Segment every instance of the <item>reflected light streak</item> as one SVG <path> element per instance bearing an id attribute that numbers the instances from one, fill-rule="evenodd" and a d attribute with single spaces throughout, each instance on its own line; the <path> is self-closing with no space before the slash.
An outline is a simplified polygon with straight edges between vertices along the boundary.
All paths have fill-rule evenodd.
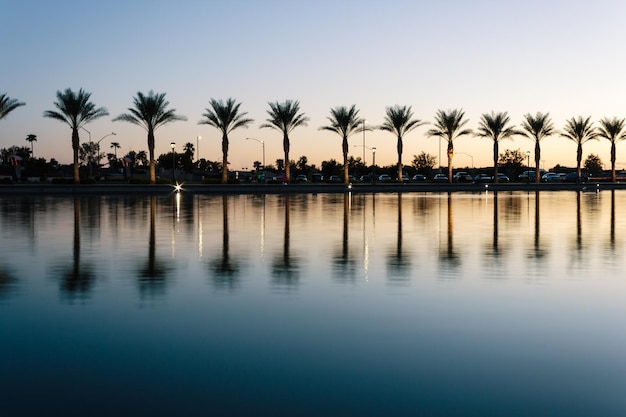
<path id="1" fill-rule="evenodd" d="M 181 194 L 177 192 L 174 199 L 173 220 L 172 234 L 171 239 L 171 243 L 172 257 L 176 257 L 176 235 L 178 231 L 177 226 L 179 222 L 180 218 L 180 214 Z"/>
<path id="2" fill-rule="evenodd" d="M 200 202 L 200 197 L 201 196 L 197 195 L 197 207 L 198 229 L 198 259 L 202 259 L 203 255 L 203 222 L 201 209 Z"/>

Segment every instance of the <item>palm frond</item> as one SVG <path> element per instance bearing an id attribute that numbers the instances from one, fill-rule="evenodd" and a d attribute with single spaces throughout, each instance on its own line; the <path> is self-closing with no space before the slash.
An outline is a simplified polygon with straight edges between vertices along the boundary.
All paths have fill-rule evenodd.
<path id="1" fill-rule="evenodd" d="M 10 98 L 6 93 L 2 93 L 4 94 L 0 94 L 0 120 L 5 118 L 8 114 L 17 108 L 26 104 L 15 99 Z"/>

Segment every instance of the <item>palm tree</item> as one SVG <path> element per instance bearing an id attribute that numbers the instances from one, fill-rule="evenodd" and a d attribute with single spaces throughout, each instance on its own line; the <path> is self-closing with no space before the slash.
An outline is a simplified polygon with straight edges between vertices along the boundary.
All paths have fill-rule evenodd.
<path id="1" fill-rule="evenodd" d="M 492 111 L 491 114 L 483 114 L 479 123 L 478 132 L 474 135 L 477 136 L 492 139 L 494 143 L 493 150 L 494 174 L 493 178 L 495 182 L 498 182 L 498 172 L 499 144 L 500 140 L 510 138 L 513 136 L 521 133 L 515 130 L 514 126 L 507 126 L 510 121 L 510 119 L 507 112 L 496 113 Z"/>
<path id="2" fill-rule="evenodd" d="M 88 123 L 101 117 L 109 114 L 105 107 L 96 108 L 95 104 L 89 101 L 91 94 L 85 91 L 81 88 L 77 93 L 68 88 L 64 91 L 57 91 L 57 100 L 54 104 L 59 111 L 53 111 L 49 110 L 44 112 L 44 117 L 55 119 L 68 124 L 72 130 L 73 166 L 74 184 L 80 183 L 78 161 L 79 163 L 79 152 L 80 146 L 79 129 L 84 127 Z"/>
<path id="3" fill-rule="evenodd" d="M 566 121 L 564 130 L 560 135 L 571 140 L 577 144 L 577 175 L 580 179 L 581 173 L 582 149 L 582 145 L 588 141 L 593 139 L 597 139 L 597 132 L 593 126 L 593 122 L 591 122 L 591 116 L 583 120 L 582 116 L 578 116 L 578 118 L 573 117 Z"/>
<path id="4" fill-rule="evenodd" d="M 425 123 L 418 119 L 413 119 L 413 113 L 410 106 L 404 106 L 394 105 L 396 106 L 386 108 L 386 114 L 384 122 L 379 128 L 379 129 L 393 133 L 397 136 L 397 143 L 398 161 L 397 165 L 398 169 L 398 182 L 402 182 L 403 172 L 402 168 L 403 136 Z"/>
<path id="5" fill-rule="evenodd" d="M 539 183 L 541 179 L 540 176 L 540 164 L 541 156 L 540 141 L 554 133 L 553 125 L 548 113 L 544 114 L 538 111 L 535 116 L 534 116 L 529 113 L 524 115 L 524 119 L 521 125 L 522 129 L 521 134 L 526 137 L 535 141 L 535 151 L 534 155 L 535 161 L 535 182 Z"/>
<path id="6" fill-rule="evenodd" d="M 28 134 L 26 138 L 26 141 L 30 142 L 31 146 L 31 152 L 33 159 L 34 157 L 34 149 L 33 142 L 36 141 L 37 141 L 37 136 L 33 134 Z"/>
<path id="7" fill-rule="evenodd" d="M 111 142 L 111 143 L 110 147 L 114 149 L 115 158 L 117 161 L 117 149 L 119 149 L 121 147 L 119 143 L 117 142 Z"/>
<path id="8" fill-rule="evenodd" d="M 0 94 L 0 120 L 5 118 L 10 112 L 14 110 L 18 107 L 26 105 L 24 104 L 26 103 L 20 102 L 16 99 L 12 99 L 5 94 L 7 93 L 2 93 L 4 94 Z"/>
<path id="9" fill-rule="evenodd" d="M 454 155 L 454 148 L 453 143 L 456 138 L 473 133 L 470 129 L 462 129 L 464 125 L 468 123 L 468 120 L 463 120 L 464 114 L 461 108 L 447 111 L 440 110 L 439 109 L 435 117 L 435 129 L 430 129 L 427 133 L 428 136 L 437 136 L 446 140 L 448 144 L 447 148 L 448 168 L 448 178 L 451 183 L 453 179 L 452 174 L 452 159 Z"/>
<path id="10" fill-rule="evenodd" d="M 235 129 L 242 127 L 247 128 L 249 124 L 253 122 L 253 119 L 246 118 L 247 113 L 239 111 L 241 103 L 236 103 L 235 99 L 229 98 L 225 103 L 221 100 L 210 99 L 211 108 L 205 108 L 206 112 L 202 115 L 206 118 L 198 122 L 198 124 L 206 124 L 214 127 L 218 129 L 222 132 L 222 151 L 223 155 L 222 166 L 222 176 L 221 183 L 225 185 L 228 181 L 228 155 L 229 143 L 228 134 Z"/>
<path id="11" fill-rule="evenodd" d="M 344 178 L 344 183 L 349 184 L 349 175 L 348 152 L 349 147 L 348 142 L 348 137 L 355 133 L 362 131 L 364 122 L 363 119 L 358 118 L 358 111 L 353 104 L 349 109 L 345 106 L 341 106 L 331 109 L 331 116 L 326 118 L 332 123 L 327 126 L 320 127 L 320 130 L 326 130 L 334 132 L 338 134 L 342 137 L 343 164 Z"/>
<path id="12" fill-rule="evenodd" d="M 137 96 L 133 98 L 134 107 L 128 109 L 129 113 L 122 114 L 113 119 L 113 121 L 126 121 L 143 127 L 147 132 L 148 148 L 149 156 L 150 184 L 156 184 L 155 160 L 154 156 L 155 140 L 154 131 L 161 126 L 174 121 L 184 121 L 188 119 L 183 116 L 175 114 L 175 109 L 167 109 L 169 103 L 165 98 L 165 93 L 154 93 L 151 89 L 147 96 L 141 92 L 137 92 Z"/>
<path id="13" fill-rule="evenodd" d="M 616 162 L 616 143 L 626 139 L 626 131 L 624 130 L 625 124 L 625 119 L 619 119 L 615 117 L 612 119 L 605 118 L 600 121 L 600 126 L 598 130 L 598 136 L 609 140 L 611 144 L 611 151 L 610 155 L 611 159 L 611 178 L 612 182 L 616 182 L 615 160 Z"/>
<path id="14" fill-rule="evenodd" d="M 195 147 L 193 143 L 191 142 L 187 142 L 183 147 L 183 149 L 184 153 L 190 157 L 192 160 L 195 151 Z"/>
<path id="15" fill-rule="evenodd" d="M 309 119 L 303 113 L 299 113 L 299 101 L 286 100 L 285 102 L 268 103 L 271 108 L 267 112 L 271 118 L 266 119 L 266 123 L 260 126 L 262 128 L 273 128 L 283 133 L 283 143 L 285 166 L 285 175 L 288 183 L 290 180 L 290 161 L 289 156 L 290 146 L 289 133 L 295 128 L 299 126 L 306 126 Z"/>

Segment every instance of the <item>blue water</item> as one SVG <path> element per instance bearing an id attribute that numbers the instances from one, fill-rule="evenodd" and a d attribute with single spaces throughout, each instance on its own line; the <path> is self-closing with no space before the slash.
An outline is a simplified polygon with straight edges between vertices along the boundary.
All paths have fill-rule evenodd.
<path id="1" fill-rule="evenodd" d="M 626 302 L 625 266 L 626 192 L 604 191 L 597 193 L 555 192 L 535 193 L 219 196 L 200 195 L 84 197 L 0 198 L 0 414 L 10 416 L 174 415 L 371 416 L 621 416 L 626 414 Z"/>

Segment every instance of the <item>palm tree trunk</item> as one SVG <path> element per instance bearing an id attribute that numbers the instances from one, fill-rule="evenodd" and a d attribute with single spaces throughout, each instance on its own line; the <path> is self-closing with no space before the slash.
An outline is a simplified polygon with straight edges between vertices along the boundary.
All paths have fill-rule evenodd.
<path id="1" fill-rule="evenodd" d="M 342 142 L 343 162 L 344 184 L 348 184 L 349 182 L 349 177 L 348 156 L 348 140 L 346 135 L 344 135 L 343 138 Z"/>
<path id="2" fill-rule="evenodd" d="M 153 130 L 148 130 L 148 140 L 149 162 L 149 166 L 150 184 L 156 184 L 156 177 L 155 162 L 154 155 L 155 139 Z"/>
<path id="3" fill-rule="evenodd" d="M 73 180 L 74 184 L 80 184 L 79 167 L 78 163 L 79 147 L 79 139 L 78 128 L 74 127 L 72 130 L 72 137 L 73 159 Z"/>
<path id="4" fill-rule="evenodd" d="M 499 144 L 498 140 L 494 140 L 493 154 L 494 170 L 494 182 L 498 183 L 498 164 L 499 148 Z"/>
<path id="5" fill-rule="evenodd" d="M 225 131 L 222 138 L 222 151 L 223 155 L 222 166 L 222 173 L 221 184 L 228 184 L 228 154 L 229 144 L 228 137 Z"/>
<path id="6" fill-rule="evenodd" d="M 579 179 L 581 175 L 581 171 L 582 151 L 582 143 L 579 142 L 578 144 L 577 151 L 577 175 Z"/>
<path id="7" fill-rule="evenodd" d="M 540 177 L 540 144 L 538 140 L 537 140 L 535 144 L 535 181 L 536 183 L 540 183 L 541 178 Z"/>
<path id="8" fill-rule="evenodd" d="M 397 181 L 401 183 L 402 181 L 402 173 L 403 175 L 402 166 L 402 157 L 403 145 L 402 138 L 399 134 L 397 142 L 398 162 L 397 166 L 398 170 L 398 177 Z"/>
<path id="9" fill-rule="evenodd" d="M 285 168 L 285 172 L 286 182 L 290 184 L 290 162 L 289 158 L 290 144 L 289 138 L 287 134 L 288 133 L 284 133 L 283 144 L 284 152 Z"/>
<path id="10" fill-rule="evenodd" d="M 615 160 L 616 162 L 616 146 L 614 141 L 612 141 L 611 144 L 611 155 L 610 153 L 611 161 L 611 174 L 612 182 L 616 182 Z"/>
<path id="11" fill-rule="evenodd" d="M 453 143 L 450 139 L 448 142 L 447 154 L 448 164 L 448 179 L 449 183 L 452 183 L 453 179 L 452 172 L 452 161 L 454 154 L 454 150 Z"/>

